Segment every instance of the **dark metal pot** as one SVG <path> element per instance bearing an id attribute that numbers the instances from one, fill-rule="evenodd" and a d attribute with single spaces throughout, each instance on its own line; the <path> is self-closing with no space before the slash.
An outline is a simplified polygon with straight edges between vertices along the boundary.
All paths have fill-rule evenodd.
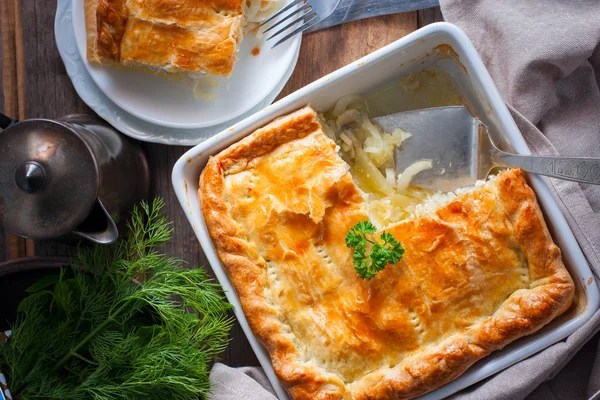
<path id="1" fill-rule="evenodd" d="M 123 221 L 134 204 L 148 197 L 150 177 L 147 161 L 140 147 L 116 131 L 109 125 L 97 117 L 80 114 L 67 116 L 57 120 L 35 119 L 16 121 L 0 114 L 0 165 L 0 222 L 17 235 L 34 239 L 44 239 L 59 238 L 72 233 L 98 243 L 108 244 L 116 240 L 119 233 L 119 223 Z"/>
<path id="2" fill-rule="evenodd" d="M 66 257 L 29 257 L 0 263 L 0 332 L 10 329 L 11 325 L 16 321 L 18 304 L 29 294 L 26 289 L 48 274 L 57 273 L 61 268 L 70 266 L 70 259 Z"/>

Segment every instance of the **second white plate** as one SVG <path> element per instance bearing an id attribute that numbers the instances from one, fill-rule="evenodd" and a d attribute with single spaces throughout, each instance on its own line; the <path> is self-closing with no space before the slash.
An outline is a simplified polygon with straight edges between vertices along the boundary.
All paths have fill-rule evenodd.
<path id="1" fill-rule="evenodd" d="M 228 78 L 215 78 L 216 86 L 209 89 L 213 98 L 196 97 L 190 87 L 181 82 L 168 80 L 141 71 L 102 67 L 90 64 L 86 61 L 86 34 L 83 2 L 79 0 L 72 0 L 73 26 L 78 50 L 86 68 L 93 80 L 106 96 L 118 106 L 132 115 L 156 125 L 182 129 L 202 128 L 216 125 L 233 119 L 247 112 L 260 103 L 273 92 L 296 62 L 301 42 L 301 35 L 291 39 L 286 44 L 273 49 L 251 34 L 246 35 L 240 46 L 238 57 L 232 75 Z M 258 45 L 261 54 L 255 56 L 250 53 Z"/>

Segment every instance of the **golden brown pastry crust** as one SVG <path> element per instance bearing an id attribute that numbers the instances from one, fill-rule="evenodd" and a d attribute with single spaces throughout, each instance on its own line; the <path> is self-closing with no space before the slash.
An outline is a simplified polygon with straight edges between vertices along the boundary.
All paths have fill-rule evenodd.
<path id="1" fill-rule="evenodd" d="M 405 399 L 428 392 L 456 378 L 476 361 L 520 337 L 535 332 L 570 306 L 575 286 L 561 260 L 560 250 L 552 241 L 534 195 L 519 170 L 507 170 L 492 181 L 462 195 L 435 211 L 434 215 L 422 216 L 387 228 L 406 248 L 405 257 L 397 264 L 388 266 L 371 281 L 361 280 L 353 270 L 351 252 L 344 244 L 344 235 L 358 221 L 367 219 L 365 201 L 336 151 L 335 144 L 322 133 L 315 111 L 307 107 L 274 121 L 210 159 L 201 176 L 199 194 L 205 222 L 217 252 L 237 292 L 251 329 L 269 352 L 276 374 L 293 399 Z"/>
<path id="2" fill-rule="evenodd" d="M 242 36 L 243 14 L 243 0 L 84 0 L 87 38 L 87 60 L 102 64 L 116 63 L 126 65 L 144 66 L 156 70 L 171 72 L 192 72 L 205 71 L 212 74 L 226 76 L 230 74 L 236 59 L 237 46 Z"/>

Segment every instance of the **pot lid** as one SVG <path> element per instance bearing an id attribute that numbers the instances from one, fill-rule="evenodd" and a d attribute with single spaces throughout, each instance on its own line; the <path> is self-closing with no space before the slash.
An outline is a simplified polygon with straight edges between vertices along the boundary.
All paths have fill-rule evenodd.
<path id="1" fill-rule="evenodd" d="M 76 133 L 65 125 L 49 120 L 35 119 L 20 122 L 0 132 L 0 221 L 11 231 L 21 236 L 37 239 L 53 238 L 68 233 L 84 220 L 94 205 L 98 184 L 98 176 L 94 158 L 88 147 Z"/>

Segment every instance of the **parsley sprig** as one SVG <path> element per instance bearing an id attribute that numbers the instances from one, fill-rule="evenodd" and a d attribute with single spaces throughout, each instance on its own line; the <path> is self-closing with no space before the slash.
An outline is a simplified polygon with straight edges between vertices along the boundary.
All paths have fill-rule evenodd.
<path id="1" fill-rule="evenodd" d="M 345 240 L 346 246 L 353 249 L 353 262 L 356 271 L 361 278 L 369 280 L 375 277 L 377 273 L 385 268 L 389 264 L 393 264 L 397 262 L 403 257 L 404 249 L 394 236 L 388 232 L 383 232 L 380 236 L 382 243 L 373 240 L 373 235 L 376 231 L 376 227 L 370 221 L 360 221 L 347 233 Z M 370 250 L 369 254 L 366 253 Z"/>

